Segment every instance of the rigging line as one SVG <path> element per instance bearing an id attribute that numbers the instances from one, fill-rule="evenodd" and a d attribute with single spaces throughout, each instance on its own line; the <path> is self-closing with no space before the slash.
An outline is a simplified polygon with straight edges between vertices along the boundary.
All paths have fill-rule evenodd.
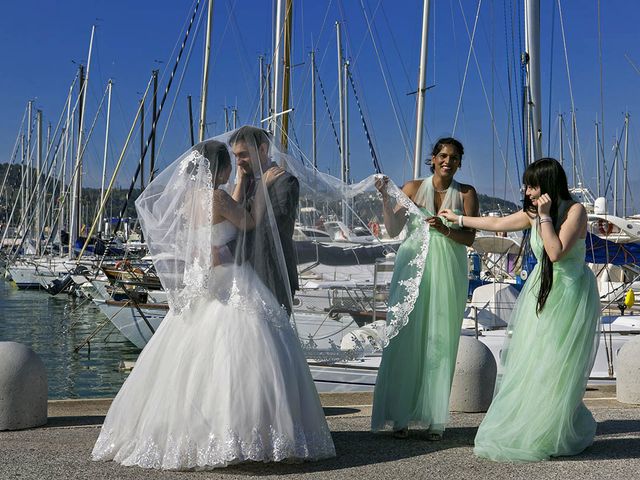
<path id="1" fill-rule="evenodd" d="M 398 90 L 395 85 L 393 76 L 390 76 L 390 81 L 392 88 L 392 94 L 394 95 L 394 99 L 397 105 L 401 108 L 401 103 L 399 100 L 397 93 Z M 381 47 L 381 55 L 387 71 L 391 72 L 395 69 L 391 68 L 388 60 L 383 49 Z M 407 124 L 405 116 L 400 116 L 400 120 L 404 129 L 404 133 L 408 138 L 410 130 Z M 382 45 L 380 34 L 374 22 L 371 22 L 373 32 Z M 405 158 L 410 164 L 412 161 L 412 151 L 405 150 Z M 417 102 L 413 102 L 413 113 L 414 119 L 417 112 Z M 429 135 L 428 129 L 425 126 L 425 130 L 428 137 Z M 367 105 L 365 101 L 365 110 Z M 431 141 L 430 137 L 428 141 Z"/>
<path id="2" fill-rule="evenodd" d="M 311 50 L 315 52 L 319 51 L 319 47 L 320 41 L 322 37 L 326 30 L 326 26 L 328 17 L 332 4 L 332 0 L 327 3 L 327 9 L 326 7 L 318 38 L 314 43 L 313 39 L 312 37 L 311 46 Z M 307 87 L 309 80 L 311 76 L 311 69 L 310 69 L 304 79 L 301 87 L 301 91 L 305 91 Z M 307 107 L 308 103 L 305 103 L 304 110 L 300 111 L 298 117 L 303 118 L 307 111 Z M 320 65 L 322 65 L 325 57 L 327 56 L 328 47 L 320 61 Z M 258 117 L 258 109 L 261 107 L 258 105 L 254 119 Z"/>
<path id="3" fill-rule="evenodd" d="M 462 12 L 462 16 L 465 26 L 467 34 L 470 40 L 470 52 L 473 56 L 478 73 L 486 104 L 488 109 L 491 120 L 493 135 L 498 145 L 498 149 L 501 155 L 507 175 L 508 175 L 508 166 L 502 145 L 499 136 L 496 125 L 494 113 L 491 108 L 491 106 L 478 59 L 476 55 L 475 48 L 473 48 L 473 36 L 469 30 L 469 27 L 463 10 Z M 478 18 L 479 8 L 476 14 L 476 25 Z M 480 0 L 478 5 L 480 8 Z M 474 34 L 475 32 L 475 25 L 474 27 Z"/>
<path id="4" fill-rule="evenodd" d="M 341 155 L 341 147 L 339 137 L 336 129 L 334 120 L 331 114 L 330 108 L 327 99 L 322 81 L 316 65 L 316 73 L 320 88 L 321 92 L 329 118 L 331 127 L 333 131 L 335 139 L 337 143 L 338 151 Z"/>
<path id="5" fill-rule="evenodd" d="M 145 143 L 144 149 L 142 151 L 140 157 L 144 158 L 152 139 L 156 132 L 157 126 L 176 71 L 190 35 L 191 29 L 198 12 L 199 0 L 191 17 L 190 22 L 184 37 L 166 86 L 155 118 L 152 124 L 150 132 Z M 115 227 L 113 231 L 117 231 L 121 224 L 123 216 L 124 216 L 139 174 L 141 170 L 141 163 L 139 161 L 133 177 L 123 205 Z M 78 257 L 81 257 L 88 242 L 90 235 L 89 235 L 81 253 Z"/>
<path id="6" fill-rule="evenodd" d="M 51 171 L 55 165 L 55 161 L 58 150 L 64 136 L 64 126 L 56 144 L 54 155 L 47 166 L 47 164 L 53 143 L 49 147 L 47 154 L 44 160 L 46 171 L 44 169 L 36 180 L 36 184 L 40 182 L 43 176 L 47 178 L 43 188 L 47 189 Z M 10 251 L 14 253 L 10 261 L 13 262 L 18 254 L 24 243 L 30 231 L 35 218 L 35 210 L 27 221 L 21 241 L 17 249 L 13 252 L 13 245 Z M 83 156 L 95 126 L 100 111 L 97 111 L 84 144 L 78 146 L 79 152 L 79 158 L 83 158 Z M 30 209 L 33 201 L 39 192 L 39 188 L 35 188 L 30 194 L 26 209 Z M 86 84 L 85 82 L 78 96 L 74 110 L 77 105 Z M 53 139 L 57 137 L 58 128 L 61 126 L 59 121 L 54 134 Z M 80 161 L 76 164 L 75 173 L 79 171 Z M 64 108 L 60 117 L 61 119 L 64 115 Z M 24 225 L 24 221 L 21 221 L 20 226 Z M 38 232 L 38 237 L 40 236 L 40 232 Z"/>
<path id="7" fill-rule="evenodd" d="M 394 47 L 396 51 L 396 56 L 399 61 L 406 80 L 408 89 L 412 89 L 411 79 L 404 61 L 401 55 L 401 51 L 396 40 L 393 30 L 390 25 L 387 15 L 381 0 L 380 0 L 379 5 L 388 30 Z M 378 8 L 376 6 L 376 11 Z M 435 42 L 433 45 L 435 46 Z"/>
<path id="8" fill-rule="evenodd" d="M 602 132 L 604 136 L 605 130 L 604 98 L 603 68 L 602 55 L 602 45 L 601 22 L 601 17 L 600 0 L 597 0 L 597 18 L 598 40 L 598 56 L 599 70 L 600 92 L 600 101 L 602 125 Z"/>
<path id="9" fill-rule="evenodd" d="M 203 8 L 200 13 L 200 18 L 197 20 L 192 42 L 187 53 L 181 75 L 179 79 L 173 101 L 170 108 L 161 138 L 156 150 L 156 154 L 159 159 L 171 119 L 175 108 L 186 72 L 199 31 L 203 21 L 205 9 Z M 157 163 L 159 169 L 160 162 Z"/>
<path id="10" fill-rule="evenodd" d="M 7 165 L 7 169 L 1 186 L 0 187 L 0 193 L 4 190 L 10 168 L 14 161 L 17 156 L 18 148 L 20 142 L 22 129 L 23 129 L 27 114 L 28 106 L 25 106 L 25 108 L 16 139 L 10 161 Z"/>
<path id="11" fill-rule="evenodd" d="M 511 135 L 513 139 L 513 146 L 516 169 L 519 171 L 518 166 L 518 151 L 517 146 L 518 142 L 516 137 L 515 122 L 516 115 L 514 113 L 514 95 L 513 88 L 516 76 L 514 55 L 513 48 L 514 41 L 513 34 L 513 28 L 511 28 L 511 42 L 509 42 L 509 33 L 508 25 L 513 26 L 513 13 L 507 14 L 506 2 L 503 2 L 503 11 L 504 25 L 505 41 L 506 63 L 507 80 L 509 96 L 507 133 L 511 129 Z M 512 76 L 512 67 L 514 68 Z"/>
<path id="12" fill-rule="evenodd" d="M 399 130 L 400 130 L 400 134 L 407 156 L 413 151 L 409 144 L 404 132 L 403 132 L 401 123 L 393 98 L 383 66 L 380 60 L 380 56 L 369 19 L 363 4 L 363 0 L 360 0 L 362 11 L 365 17 L 369 34 L 371 38 L 378 63 L 380 69 L 382 74 L 386 90 L 390 100 L 395 120 Z"/>
<path id="13" fill-rule="evenodd" d="M 378 160 L 372 141 L 362 110 L 358 97 L 352 75 L 348 75 L 350 82 L 354 95 L 364 130 L 368 145 L 371 157 L 373 162 L 374 168 L 377 174 L 381 174 L 382 172 L 381 166 Z"/>
<path id="14" fill-rule="evenodd" d="M 359 58 L 365 43 L 367 41 L 367 37 L 365 33 L 363 36 L 361 41 L 353 58 L 352 64 L 356 64 Z M 380 8 L 381 2 L 383 0 L 378 0 L 378 2 L 372 14 L 371 19 L 372 22 L 375 22 L 376 17 L 378 12 Z"/>
<path id="15" fill-rule="evenodd" d="M 640 75 L 640 69 L 636 66 L 627 53 L 624 54 L 624 55 L 627 60 L 638 74 Z"/>
<path id="16" fill-rule="evenodd" d="M 161 83 L 165 80 L 170 62 L 171 59 L 175 58 L 175 53 L 178 48 L 179 50 L 181 35 L 180 35 L 185 29 L 189 28 L 190 23 L 188 15 L 184 21 L 180 30 L 178 36 L 170 54 L 167 58 L 169 61 L 165 62 L 160 62 L 164 65 L 163 68 L 159 69 L 161 74 L 159 75 L 158 82 Z M 191 7 L 186 11 L 190 12 L 197 8 L 197 6 L 200 2 L 200 0 L 193 0 L 191 3 Z M 126 123 L 126 118 L 123 111 L 122 116 L 122 122 Z"/>
<path id="17" fill-rule="evenodd" d="M 624 134 L 624 129 L 621 130 L 620 136 L 616 139 L 616 143 L 612 149 L 614 157 L 610 168 L 609 174 L 605 188 L 604 194 L 605 198 L 611 185 L 612 178 L 615 174 L 614 170 L 615 168 L 616 159 L 619 155 L 620 149 L 620 145 L 622 141 L 622 137 Z"/>
<path id="18" fill-rule="evenodd" d="M 228 22 L 235 34 L 233 36 L 239 55 L 244 72 L 243 77 L 245 81 L 245 86 L 249 97 L 254 90 L 251 86 L 249 80 L 252 76 L 253 68 L 250 67 L 247 60 L 250 56 L 244 42 L 241 30 L 238 25 L 236 12 L 237 0 L 234 0 L 232 5 L 230 6 L 231 0 L 227 0 Z M 253 102 L 259 102 L 259 95 L 254 94 Z M 217 59 L 217 55 L 214 55 L 214 67 Z M 224 37 L 224 33 L 220 41 L 221 45 Z M 218 54 L 222 51 L 218 48 L 217 52 Z"/>
<path id="19" fill-rule="evenodd" d="M 567 46 L 565 34 L 563 18 L 561 6 L 561 0 L 557 0 L 558 9 L 562 35 L 564 51 L 565 61 L 570 97 L 572 111 L 574 112 L 573 119 L 574 125 L 575 123 L 576 112 L 574 98 L 569 66 Z M 578 138 L 576 129 L 576 131 L 576 141 Z"/>
<path id="20" fill-rule="evenodd" d="M 468 52 L 459 96 L 454 121 L 452 132 L 452 136 L 455 136 L 455 133 L 459 115 L 467 77 L 469 64 L 471 57 L 477 27 L 482 0 L 478 0 L 475 19 L 474 22 L 473 31 L 470 37 L 470 43 Z M 468 29 L 462 4 L 459 0 L 459 4 L 468 34 Z"/>
<path id="21" fill-rule="evenodd" d="M 520 61 L 520 70 L 517 69 L 516 56 L 514 51 L 513 56 L 514 79 L 517 78 L 519 72 L 519 91 L 517 92 L 518 103 L 520 103 L 524 97 L 526 78 L 526 68 Z M 524 107 L 524 103 L 521 109 L 516 109 L 518 121 L 521 127 L 519 130 L 520 136 L 520 140 L 519 144 L 521 149 L 522 162 L 523 168 L 526 168 L 526 148 L 524 128 L 525 128 Z M 520 19 L 525 17 L 521 9 L 522 2 L 516 1 L 516 10 L 512 10 L 512 21 L 518 25 L 518 47 L 520 52 L 524 51 L 524 41 L 522 36 L 523 20 L 521 23 Z M 519 168 L 520 164 L 516 163 L 518 175 L 520 179 Z M 512 40 L 512 49 L 514 44 Z"/>

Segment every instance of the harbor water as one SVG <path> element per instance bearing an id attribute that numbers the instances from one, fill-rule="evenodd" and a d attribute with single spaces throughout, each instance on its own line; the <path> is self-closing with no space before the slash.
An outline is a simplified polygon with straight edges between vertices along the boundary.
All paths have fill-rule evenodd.
<path id="1" fill-rule="evenodd" d="M 12 341 L 24 344 L 33 349 L 43 361 L 48 374 L 49 399 L 112 397 L 117 393 L 128 374 L 119 368 L 121 361 L 135 361 L 139 353 L 138 349 L 124 338 L 90 300 L 75 298 L 63 293 L 54 297 L 43 291 L 35 290 L 18 290 L 12 282 L 0 279 L 0 341 Z M 101 324 L 105 324 L 90 342 L 74 352 Z"/>

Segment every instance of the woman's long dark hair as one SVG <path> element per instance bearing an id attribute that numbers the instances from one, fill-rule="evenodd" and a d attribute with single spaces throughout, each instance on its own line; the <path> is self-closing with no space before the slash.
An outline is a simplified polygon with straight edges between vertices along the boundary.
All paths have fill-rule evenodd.
<path id="1" fill-rule="evenodd" d="M 561 164 L 553 158 L 542 158 L 530 164 L 523 174 L 523 185 L 535 188 L 540 186 L 540 194 L 548 194 L 551 199 L 551 208 L 550 213 L 555 231 L 558 232 L 567 210 L 574 201 L 569 191 L 566 174 Z M 543 248 L 541 266 L 541 283 L 538 298 L 536 311 L 538 315 L 543 309 L 553 284 L 553 263 Z M 533 205 L 529 197 L 524 195 L 523 211 L 537 215 L 537 207 Z M 562 201 L 569 202 L 564 204 L 563 208 L 559 210 Z"/>

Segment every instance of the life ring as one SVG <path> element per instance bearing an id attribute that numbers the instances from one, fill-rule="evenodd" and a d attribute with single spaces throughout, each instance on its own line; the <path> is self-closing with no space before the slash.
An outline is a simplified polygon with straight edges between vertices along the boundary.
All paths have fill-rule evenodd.
<path id="1" fill-rule="evenodd" d="M 380 226 L 377 222 L 373 221 L 370 221 L 368 225 L 369 229 L 373 235 L 373 236 L 378 237 L 379 237 L 380 233 Z"/>
<path id="2" fill-rule="evenodd" d="M 613 230 L 613 225 L 612 223 L 602 219 L 597 220 L 597 227 L 599 234 L 604 235 L 602 236 L 607 236 L 611 234 Z"/>
<path id="3" fill-rule="evenodd" d="M 115 268 L 118 270 L 126 270 L 130 269 L 131 265 L 129 260 L 120 260 L 115 263 Z"/>

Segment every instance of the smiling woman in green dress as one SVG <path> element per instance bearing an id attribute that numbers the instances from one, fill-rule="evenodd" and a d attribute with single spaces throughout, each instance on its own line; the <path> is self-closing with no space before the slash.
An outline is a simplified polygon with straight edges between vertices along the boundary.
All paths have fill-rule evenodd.
<path id="1" fill-rule="evenodd" d="M 435 143 L 431 159 L 432 177 L 408 182 L 402 189 L 403 193 L 421 209 L 430 228 L 428 251 L 421 280 L 416 292 L 408 292 L 418 296 L 406 324 L 384 350 L 375 388 L 371 428 L 376 432 L 391 427 L 397 437 L 407 437 L 409 427 L 420 427 L 428 430 L 428 438 L 438 440 L 442 437 L 449 414 L 448 405 L 459 340 L 461 324 L 468 292 L 468 272 L 466 248 L 474 242 L 475 231 L 450 223 L 435 214 L 444 207 L 463 215 L 477 215 L 479 203 L 473 186 L 461 184 L 453 179 L 460 166 L 464 149 L 460 142 L 452 138 L 442 138 Z M 403 302 L 398 298 L 406 293 L 404 286 L 414 267 L 412 263 L 425 246 L 418 236 L 408 235 L 397 253 L 388 304 L 393 305 Z M 406 221 L 405 214 L 391 207 L 386 190 L 387 179 L 383 176 L 376 184 L 383 198 L 385 228 L 393 236 L 400 232 Z M 411 233 L 424 219 L 413 215 L 407 226 Z"/>
<path id="2" fill-rule="evenodd" d="M 573 201 L 569 192 L 565 172 L 557 160 L 546 158 L 533 163 L 524 171 L 523 180 L 526 190 L 523 210 L 502 218 L 467 218 L 447 209 L 439 213 L 448 220 L 477 229 L 492 231 L 516 231 L 531 228 L 530 242 L 532 250 L 538 261 L 519 296 L 508 326 L 509 336 L 501 354 L 499 376 L 493 401 L 477 433 L 474 452 L 478 456 L 496 461 L 527 462 L 580 453 L 592 443 L 596 428 L 596 422 L 582 400 L 597 349 L 600 312 L 599 296 L 595 276 L 585 263 L 587 213 L 582 205 Z"/>

